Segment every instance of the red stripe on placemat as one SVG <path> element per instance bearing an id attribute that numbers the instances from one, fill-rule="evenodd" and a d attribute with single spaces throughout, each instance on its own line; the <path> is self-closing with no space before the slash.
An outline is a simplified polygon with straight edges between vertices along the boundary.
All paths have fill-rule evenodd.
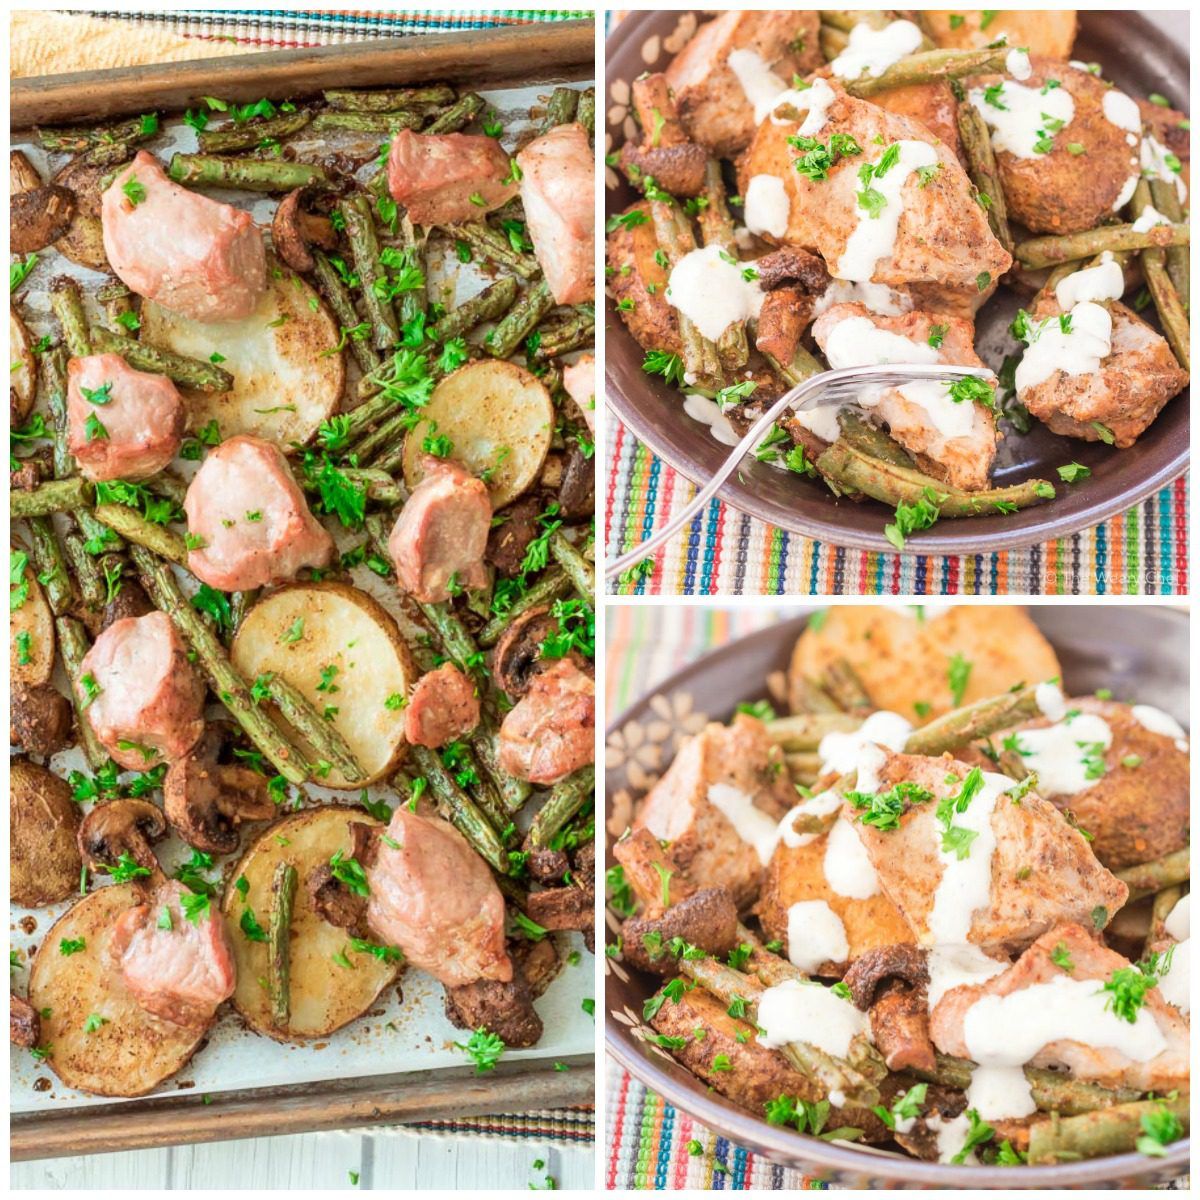
<path id="1" fill-rule="evenodd" d="M 607 1114 L 607 1130 L 610 1141 L 610 1151 L 606 1176 L 606 1185 L 609 1190 L 615 1190 L 620 1149 L 623 1136 L 622 1124 L 627 1104 L 631 1076 L 622 1070 L 620 1090 L 615 1112 Z"/>

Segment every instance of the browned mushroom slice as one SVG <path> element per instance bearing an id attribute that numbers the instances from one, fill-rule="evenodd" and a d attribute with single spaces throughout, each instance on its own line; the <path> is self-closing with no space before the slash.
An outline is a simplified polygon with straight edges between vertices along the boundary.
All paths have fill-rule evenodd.
<path id="1" fill-rule="evenodd" d="M 531 878 L 545 885 L 555 885 L 563 882 L 565 874 L 569 868 L 568 857 L 564 851 L 545 848 L 531 850 L 526 864 Z"/>
<path id="2" fill-rule="evenodd" d="M 571 440 L 565 460 L 558 495 L 561 515 L 566 519 L 590 516 L 594 512 L 595 490 L 595 475 L 593 459 L 584 454 L 577 440 Z"/>
<path id="3" fill-rule="evenodd" d="M 75 195 L 67 189 L 56 185 L 45 185 L 10 197 L 10 249 L 13 254 L 22 255 L 42 250 L 66 233 L 75 214 Z"/>
<path id="4" fill-rule="evenodd" d="M 100 629 L 105 629 L 119 620 L 126 618 L 137 618 L 155 610 L 142 587 L 135 579 L 123 578 L 119 592 L 105 604 Z"/>
<path id="5" fill-rule="evenodd" d="M 14 684 L 11 691 L 10 726 L 10 743 L 21 748 L 25 753 L 47 758 L 69 745 L 72 729 L 72 711 L 70 703 L 51 683 L 29 686 Z"/>
<path id="6" fill-rule="evenodd" d="M 543 1024 L 532 1003 L 556 973 L 559 961 L 551 939 L 545 938 L 536 942 L 511 941 L 508 949 L 513 963 L 513 979 L 507 983 L 490 980 L 482 980 L 445 990 L 445 1010 L 448 1019 L 459 1028 L 474 1030 L 484 1028 L 497 1035 L 511 1048 L 534 1046 L 541 1039 Z"/>
<path id="7" fill-rule="evenodd" d="M 891 1070 L 913 1069 L 930 1073 L 936 1071 L 936 1058 L 929 1031 L 927 993 L 929 978 L 924 952 L 912 944 L 897 944 L 870 949 L 853 963 L 844 977 L 857 1007 L 870 1013 L 874 1040 Z"/>
<path id="8" fill-rule="evenodd" d="M 511 622 L 497 644 L 493 655 L 492 668 L 494 681 L 510 697 L 524 696 L 534 676 L 542 670 L 545 664 L 541 658 L 541 646 L 547 637 L 558 631 L 558 623 L 546 606 L 537 606 L 529 609 Z"/>
<path id="9" fill-rule="evenodd" d="M 224 854 L 234 852 L 239 846 L 239 826 L 243 821 L 268 820 L 276 815 L 275 805 L 268 791 L 266 778 L 257 771 L 234 764 L 221 764 L 218 759 L 223 739 L 222 727 L 210 726 L 191 752 L 171 764 L 163 783 L 165 813 L 176 833 L 193 848 L 210 853 Z"/>
<path id="10" fill-rule="evenodd" d="M 671 975 L 677 972 L 677 959 L 667 952 L 667 945 L 676 937 L 717 957 L 725 957 L 738 943 L 738 912 L 727 891 L 722 888 L 704 888 L 675 903 L 656 918 L 634 917 L 625 922 L 623 932 L 625 960 L 640 969 L 653 973 Z"/>
<path id="11" fill-rule="evenodd" d="M 622 170 L 636 186 L 647 177 L 651 177 L 658 186 L 675 196 L 695 197 L 704 190 L 706 168 L 709 156 L 707 149 L 697 144 L 688 142 L 673 145 L 639 146 L 625 142 L 619 153 L 619 164 Z"/>
<path id="12" fill-rule="evenodd" d="M 10 195 L 14 197 L 22 193 L 34 190 L 42 185 L 42 180 L 38 171 L 23 152 L 13 149 L 10 153 Z"/>
<path id="13" fill-rule="evenodd" d="M 328 251 L 336 248 L 336 234 L 329 218 L 307 212 L 302 206 L 305 189 L 299 188 L 289 193 L 278 205 L 272 223 L 272 244 L 279 257 L 294 270 L 307 273 L 315 268 L 315 260 L 307 247 L 314 243 Z"/>
<path id="14" fill-rule="evenodd" d="M 40 1019 L 38 1013 L 28 1001 L 14 993 L 10 993 L 10 1043 L 14 1045 L 29 1048 L 37 1045 L 40 1039 Z"/>
<path id="15" fill-rule="evenodd" d="M 93 870 L 106 871 L 119 864 L 132 862 L 149 874 L 138 878 L 153 886 L 158 886 L 166 881 L 152 846 L 167 834 L 167 822 L 161 810 L 149 801 L 137 799 L 118 799 L 97 806 L 83 820 L 78 831 L 78 847 L 84 864 Z"/>

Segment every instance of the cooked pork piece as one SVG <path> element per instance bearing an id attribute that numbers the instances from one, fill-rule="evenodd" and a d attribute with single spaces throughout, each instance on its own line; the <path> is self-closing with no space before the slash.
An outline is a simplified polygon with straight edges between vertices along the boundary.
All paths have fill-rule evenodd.
<path id="1" fill-rule="evenodd" d="M 1085 69 L 1034 55 L 1030 57 L 1031 74 L 1023 81 L 998 76 L 974 78 L 968 96 L 989 126 L 1009 217 L 1035 232 L 1066 233 L 1091 229 L 1112 217 L 1128 200 L 1140 172 L 1141 116 L 1134 101 Z"/>
<path id="2" fill-rule="evenodd" d="M 997 439 L 993 409 L 972 399 L 969 391 L 956 400 L 960 390 L 941 382 L 913 383 L 900 388 L 864 390 L 859 399 L 873 422 L 888 428 L 893 438 L 912 456 L 923 470 L 957 488 L 976 491 L 988 486 Z M 961 319 L 913 311 L 898 317 L 878 316 L 858 303 L 834 305 L 815 321 L 812 332 L 833 368 L 886 363 L 951 363 L 976 367 L 986 366 L 973 350 L 974 325 Z"/>
<path id="3" fill-rule="evenodd" d="M 1090 845 L 1097 859 L 1112 871 L 1157 859 L 1189 844 L 1189 759 L 1184 731 L 1165 713 L 1151 706 L 1132 706 L 1089 696 L 1065 700 L 1063 717 L 1056 721 L 1044 716 L 1022 724 L 1011 734 L 992 738 L 993 745 L 1016 755 L 1038 779 L 1038 793 L 1067 813 L 1094 839 Z"/>
<path id="4" fill-rule="evenodd" d="M 731 157 L 749 144 L 759 120 L 754 111 L 764 89 L 782 90 L 796 74 L 805 75 L 822 63 L 819 42 L 819 15 L 814 11 L 727 11 L 701 28 L 667 68 L 666 81 L 672 90 L 682 125 L 693 140 L 703 145 L 719 157 Z"/>
<path id="5" fill-rule="evenodd" d="M 1141 115 L 1144 127 L 1148 127 L 1151 136 L 1184 164 L 1188 164 L 1190 159 L 1190 123 L 1186 113 L 1137 97 L 1136 101 Z"/>
<path id="6" fill-rule="evenodd" d="M 957 104 L 949 82 L 935 82 L 885 89 L 871 98 L 871 102 L 891 113 L 905 117 L 920 123 L 953 153 L 965 169 L 966 163 L 958 132 L 957 117 Z"/>
<path id="7" fill-rule="evenodd" d="M 102 196 L 101 215 L 105 251 L 114 272 L 130 289 L 172 311 L 200 322 L 236 321 L 251 315 L 266 287 L 266 259 L 262 237 L 249 213 L 191 191 L 171 181 L 155 157 L 140 150 L 130 165 L 119 170 Z"/>
<path id="8" fill-rule="evenodd" d="M 314 518 L 283 454 L 271 443 L 249 436 L 236 436 L 210 451 L 188 488 L 184 504 L 189 532 L 201 539 L 198 547 L 189 551 L 188 567 L 200 580 L 219 590 L 248 590 L 293 579 L 304 566 L 321 567 L 327 566 L 335 548 L 325 528 Z"/>
<path id="9" fill-rule="evenodd" d="M 140 480 L 159 473 L 173 460 L 182 442 L 187 418 L 181 397 L 173 382 L 164 376 L 135 370 L 119 354 L 107 353 L 68 360 L 68 446 L 85 477 L 93 481 Z"/>
<path id="10" fill-rule="evenodd" d="M 438 135 L 402 130 L 393 139 L 387 165 L 389 191 L 393 198 L 403 204 L 414 224 L 426 226 L 479 220 L 488 212 L 505 204 L 517 194 L 517 184 L 513 179 L 508 156 L 496 140 L 487 136 L 456 133 Z"/>
<path id="11" fill-rule="evenodd" d="M 505 717 L 500 728 L 500 767 L 512 776 L 537 784 L 551 784 L 594 762 L 595 684 L 570 658 L 564 657 L 534 676 L 525 695 Z"/>
<path id="12" fill-rule="evenodd" d="M 1154 988 L 1146 992 L 1143 1005 L 1133 1010 L 1131 1022 L 1115 993 L 1105 991 L 1101 985 L 1114 979 L 1115 973 L 1132 970 L 1130 962 L 1098 941 L 1090 926 L 1066 922 L 1049 928 L 1002 974 L 981 985 L 964 986 L 949 991 L 935 1007 L 930 1022 L 933 1041 L 943 1053 L 976 1059 L 981 1047 L 999 1037 L 1011 1039 L 1011 1053 L 1030 1052 L 1025 1060 L 1033 1065 L 1067 1070 L 1073 1077 L 1109 1086 L 1123 1086 L 1161 1093 L 1188 1086 L 1189 1042 L 1187 1023 Z M 1080 1041 L 1070 1037 L 1078 1029 Z"/>
<path id="13" fill-rule="evenodd" d="M 667 260 L 659 248 L 647 202 L 640 201 L 626 209 L 608 235 L 606 245 L 608 290 L 618 306 L 622 318 L 633 337 L 645 349 L 677 355 L 681 350 L 677 313 L 665 297 L 668 280 Z"/>
<path id="14" fill-rule="evenodd" d="M 984 211 L 973 201 L 974 188 L 952 151 L 922 124 L 846 94 L 836 85 L 819 79 L 811 88 L 786 98 L 802 120 L 764 120 L 739 165 L 740 192 L 745 196 L 755 176 L 768 175 L 784 180 L 789 206 L 786 229 L 779 241 L 820 253 L 835 278 L 888 284 L 937 283 L 982 291 L 1010 267 L 1012 259 L 991 233 Z M 825 147 L 834 146 L 832 165 L 822 171 L 815 163 L 804 175 L 794 165 L 806 158 L 787 139 L 808 136 Z M 858 200 L 865 189 L 859 174 L 872 163 L 871 214 Z"/>
<path id="15" fill-rule="evenodd" d="M 198 903 L 199 897 L 175 881 L 168 881 L 144 902 L 126 911 L 115 924 L 110 946 L 116 968 L 140 1006 L 164 1020 L 183 1026 L 206 1026 L 219 1006 L 232 995 L 236 984 L 234 959 L 222 919 L 213 902 Z"/>
<path id="16" fill-rule="evenodd" d="M 633 822 L 633 830 L 646 829 L 657 838 L 669 842 L 672 855 L 685 878 L 698 886 L 718 885 L 727 888 L 739 911 L 749 910 L 759 893 L 763 872 L 774 847 L 777 825 L 796 797 L 783 764 L 781 751 L 772 743 L 761 720 L 739 713 L 729 726 L 713 723 L 682 745 L 670 767 L 645 798 Z"/>
<path id="17" fill-rule="evenodd" d="M 475 685 L 457 666 L 448 662 L 421 676 L 410 695 L 405 712 L 405 740 L 411 744 L 439 748 L 465 735 L 479 723 L 480 703 Z"/>
<path id="18" fill-rule="evenodd" d="M 1188 385 L 1188 375 L 1179 366 L 1166 340 L 1123 304 L 1113 301 L 1105 305 L 1111 324 L 1111 335 L 1105 336 L 1106 321 L 1095 305 L 1085 305 L 1086 324 L 1076 305 L 1068 329 L 1063 331 L 1058 317 L 1064 310 L 1053 295 L 1041 299 L 1033 310 L 1035 339 L 1048 335 L 1064 343 L 1045 364 L 1051 374 L 1032 370 L 1032 353 L 1038 342 L 1030 346 L 1016 376 L 1018 400 L 1055 433 L 1091 441 L 1104 440 L 1121 449 L 1129 448 L 1152 423 L 1167 402 Z M 1077 360 L 1076 370 L 1089 367 L 1081 373 L 1068 373 L 1067 364 Z"/>
<path id="19" fill-rule="evenodd" d="M 115 761 L 125 769 L 143 771 L 163 761 L 171 761 L 189 752 L 203 733 L 205 684 L 188 659 L 188 650 L 167 614 L 157 611 L 141 617 L 121 619 L 103 631 L 81 662 L 81 685 L 93 697 L 84 711 L 93 731 Z"/>
<path id="20" fill-rule="evenodd" d="M 689 137 L 680 120 L 674 96 L 666 75 L 660 72 L 642 74 L 630 84 L 631 104 L 637 121 L 643 132 L 643 143 L 649 147 L 673 147 L 689 143 Z"/>
<path id="21" fill-rule="evenodd" d="M 563 386 L 581 412 L 590 430 L 594 432 L 595 426 L 596 393 L 595 378 L 595 357 L 591 354 L 586 354 L 563 369 Z"/>
<path id="22" fill-rule="evenodd" d="M 393 814 L 385 838 L 379 838 L 374 864 L 367 868 L 370 891 L 366 913 L 369 926 L 384 943 L 399 946 L 410 963 L 428 972 L 449 988 L 482 980 L 510 981 L 514 974 L 504 941 L 504 900 L 487 866 L 452 825 L 436 817 L 419 815 L 401 804 Z"/>
<path id="23" fill-rule="evenodd" d="M 862 839 L 883 888 L 915 933 L 920 944 L 968 942 L 985 952 L 1008 953 L 1024 947 L 1061 920 L 1089 921 L 1100 908 L 1109 916 L 1124 904 L 1129 889 L 1096 861 L 1088 843 L 1049 802 L 1029 790 L 1016 803 L 1006 791 L 1020 786 L 1004 777 L 982 773 L 979 789 L 971 796 L 970 767 L 948 755 L 935 758 L 890 753 L 879 747 L 875 779 L 864 780 L 861 762 L 857 786 L 863 794 L 886 794 L 895 784 L 915 785 L 931 798 L 911 804 L 894 829 L 881 829 L 861 822 L 862 811 L 848 798 L 844 812 Z M 969 871 L 973 885 L 981 879 L 987 890 L 987 900 L 967 913 L 948 891 L 937 903 L 949 868 L 939 853 L 948 834 L 936 811 L 942 801 L 968 794 L 967 806 L 951 815 L 952 827 L 964 830 L 953 844 L 968 852 L 953 863 L 959 881 Z M 965 938 L 947 936 L 944 926 L 960 922 L 967 931 Z M 990 868 L 984 876 L 980 864 L 990 860 Z"/>
<path id="24" fill-rule="evenodd" d="M 577 304 L 595 299 L 594 255 L 595 251 L 595 160 L 586 129 L 578 123 L 557 126 L 526 145 L 515 159 L 522 172 L 520 192 L 529 233 L 553 297 L 558 304 Z"/>
<path id="25" fill-rule="evenodd" d="M 390 535 L 388 544 L 400 588 L 425 602 L 441 602 L 450 598 L 452 586 L 470 590 L 485 586 L 487 577 L 483 562 L 493 512 L 485 484 L 452 460 L 426 456 L 423 462 L 424 475 L 401 510 Z"/>

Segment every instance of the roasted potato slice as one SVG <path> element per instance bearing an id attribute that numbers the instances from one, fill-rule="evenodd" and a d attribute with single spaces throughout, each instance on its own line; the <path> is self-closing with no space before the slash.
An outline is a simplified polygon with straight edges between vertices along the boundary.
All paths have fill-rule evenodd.
<path id="1" fill-rule="evenodd" d="M 93 1094 L 126 1097 L 144 1095 L 183 1067 L 203 1041 L 208 1029 L 185 1028 L 159 1019 L 139 1006 L 109 961 L 109 944 L 115 920 L 141 899 L 134 884 L 119 884 L 101 888 L 73 905 L 48 931 L 33 962 L 28 999 L 42 1014 L 42 1045 L 46 1050 L 46 1060 L 65 1085 Z M 68 955 L 59 952 L 62 941 L 82 942 L 82 949 Z M 88 1031 L 94 1017 L 105 1022 Z"/>
<path id="2" fill-rule="evenodd" d="M 346 584 L 295 584 L 270 593 L 251 610 L 239 629 L 232 648 L 233 661 L 248 680 L 266 672 L 277 672 L 289 681 L 322 713 L 328 705 L 336 709 L 331 723 L 341 733 L 371 782 L 393 771 L 402 757 L 405 715 L 401 707 L 386 705 L 390 696 L 406 696 L 416 676 L 407 647 L 394 619 L 368 594 Z M 349 783 L 334 770 L 321 783 L 332 788 L 356 789 L 363 785 Z"/>
<path id="3" fill-rule="evenodd" d="M 234 377 L 234 387 L 225 393 L 206 393 L 184 388 L 191 428 L 198 429 L 215 419 L 223 437 L 246 433 L 273 442 L 288 454 L 294 442 L 306 442 L 339 405 L 345 378 L 342 352 L 336 350 L 340 336 L 338 325 L 309 283 L 268 256 L 268 287 L 254 312 L 240 321 L 198 322 L 169 311 L 147 299 L 140 314 L 146 342 L 206 361 L 214 352 L 224 356 L 220 366 Z"/>
<path id="4" fill-rule="evenodd" d="M 363 1014 L 397 975 L 398 967 L 351 948 L 348 932 L 328 923 L 313 909 L 306 883 L 313 870 L 328 863 L 335 852 L 351 853 L 350 821 L 379 825 L 360 808 L 328 806 L 284 817 L 263 831 L 242 857 L 233 873 L 221 905 L 237 965 L 237 986 L 232 1003 L 253 1029 L 278 1041 L 293 1041 L 325 1036 Z M 269 926 L 273 877 L 280 862 L 292 865 L 298 874 L 289 942 L 290 964 L 290 1018 L 287 1030 L 274 1026 L 271 997 L 261 981 L 267 979 L 269 946 L 266 942 L 250 940 L 240 927 L 243 914 L 249 909 L 264 929 Z M 342 956 L 352 964 L 350 970 L 334 961 L 334 956 Z M 236 884 L 243 877 L 246 882 L 244 894 Z"/>
<path id="5" fill-rule="evenodd" d="M 876 708 L 894 711 L 918 725 L 955 707 L 949 668 L 956 654 L 971 668 L 961 697 L 964 704 L 999 694 L 1024 681 L 1033 683 L 1061 676 L 1061 669 L 1052 647 L 1021 607 L 956 606 L 924 616 L 921 606 L 909 612 L 881 606 L 830 606 L 818 627 L 808 626 L 796 643 L 789 670 L 790 679 L 805 677 L 818 681 L 831 664 L 842 658 L 856 670 Z"/>
<path id="6" fill-rule="evenodd" d="M 10 898 L 13 903 L 25 907 L 35 907 L 65 900 L 78 888 L 82 863 L 76 841 L 79 813 L 68 784 L 45 768 L 19 757 L 10 759 Z"/>
<path id="7" fill-rule="evenodd" d="M 14 424 L 22 424 L 32 411 L 36 398 L 37 365 L 32 349 L 33 343 L 28 330 L 16 310 L 10 307 L 10 415 Z"/>
<path id="8" fill-rule="evenodd" d="M 491 472 L 485 479 L 494 510 L 505 506 L 536 483 L 549 450 L 555 425 L 555 413 L 548 390 L 534 375 L 507 361 L 481 361 L 464 366 L 439 383 L 422 413 L 425 419 L 406 436 L 403 459 L 404 478 L 411 491 L 422 479 L 423 440 L 432 436 L 449 438 L 451 446 L 448 456 L 476 475 Z"/>
<path id="9" fill-rule="evenodd" d="M 940 47 L 959 49 L 983 47 L 1005 35 L 1010 46 L 1028 48 L 1032 53 L 1065 61 L 1070 59 L 1077 31 L 1077 15 L 1075 10 L 998 11 L 978 10 L 929 10 L 924 13 L 925 28 L 934 42 Z"/>
<path id="10" fill-rule="evenodd" d="M 110 267 L 104 247 L 100 210 L 101 184 L 114 170 L 116 165 L 89 164 L 80 156 L 67 163 L 52 179 L 51 183 L 66 189 L 75 196 L 74 215 L 67 230 L 55 243 L 55 247 L 72 262 L 99 271 L 109 271 Z"/>
<path id="11" fill-rule="evenodd" d="M 55 662 L 55 630 L 53 614 L 31 563 L 27 560 L 20 584 L 10 584 L 10 680 L 15 685 L 36 686 L 50 682 Z M 18 591 L 25 588 L 25 599 L 18 605 Z M 23 553 L 19 548 L 12 548 L 11 555 Z"/>

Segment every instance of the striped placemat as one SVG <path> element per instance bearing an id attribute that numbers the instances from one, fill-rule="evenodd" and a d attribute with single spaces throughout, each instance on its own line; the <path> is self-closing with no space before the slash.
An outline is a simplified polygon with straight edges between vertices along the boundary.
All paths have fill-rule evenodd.
<path id="1" fill-rule="evenodd" d="M 654 557 L 654 571 L 610 585 L 614 594 L 755 595 L 1020 595 L 1179 595 L 1188 594 L 1188 476 L 1184 476 L 1126 512 L 1083 532 L 1021 550 L 953 557 L 871 552 L 844 548 L 783 531 L 715 500 Z M 608 417 L 605 499 L 606 553 L 612 559 L 651 535 L 693 498 L 696 488 L 634 437 L 610 411 Z"/>

